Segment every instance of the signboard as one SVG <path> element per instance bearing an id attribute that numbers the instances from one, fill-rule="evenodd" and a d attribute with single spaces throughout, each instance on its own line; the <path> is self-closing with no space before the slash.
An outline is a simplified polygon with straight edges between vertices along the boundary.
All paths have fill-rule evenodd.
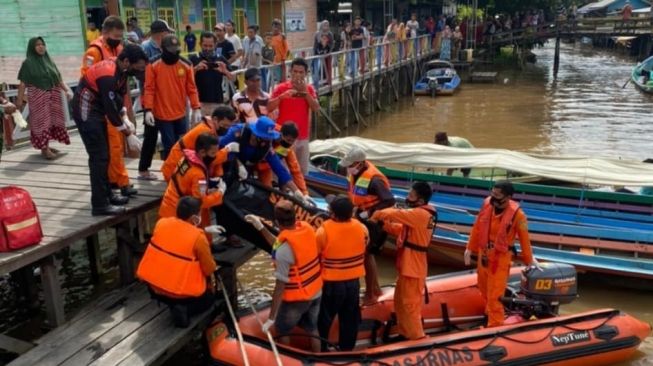
<path id="1" fill-rule="evenodd" d="M 305 12 L 297 10 L 290 10 L 285 12 L 285 32 L 301 32 L 306 31 L 306 25 Z"/>

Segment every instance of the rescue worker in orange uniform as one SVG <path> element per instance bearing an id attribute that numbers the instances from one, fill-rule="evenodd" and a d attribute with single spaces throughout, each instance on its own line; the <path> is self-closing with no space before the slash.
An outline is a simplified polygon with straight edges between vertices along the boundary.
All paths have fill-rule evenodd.
<path id="1" fill-rule="evenodd" d="M 174 144 L 187 132 L 186 113 L 186 105 L 189 100 L 192 110 L 191 125 L 198 124 L 202 117 L 200 107 L 199 96 L 195 82 L 193 69 L 190 61 L 180 57 L 180 43 L 176 36 L 170 34 L 163 37 L 161 44 L 162 51 L 161 58 L 146 67 L 144 91 L 142 102 L 145 112 L 144 123 L 157 128 L 161 136 L 162 145 L 161 158 L 165 160 Z"/>
<path id="2" fill-rule="evenodd" d="M 190 316 L 201 313 L 213 305 L 216 282 L 214 273 L 217 267 L 204 231 L 198 227 L 201 220 L 199 216 L 201 204 L 199 200 L 193 197 L 185 196 L 180 199 L 176 207 L 175 216 L 160 219 L 154 228 L 153 235 L 140 263 L 137 270 L 137 276 L 148 284 L 157 299 L 169 305 L 176 326 L 183 327 L 188 326 Z"/>
<path id="3" fill-rule="evenodd" d="M 91 66 L 102 61 L 116 58 L 123 48 L 122 41 L 125 27 L 123 22 L 118 16 L 108 16 L 104 21 L 102 27 L 102 36 L 91 42 L 84 55 L 80 71 L 82 78 Z M 132 188 L 124 161 L 125 147 L 125 142 L 123 134 L 108 122 L 107 125 L 107 131 L 109 146 L 109 160 L 108 175 L 111 185 L 120 189 L 121 195 L 129 197 L 137 194 L 137 190 Z M 128 87 L 123 102 L 125 107 L 124 112 L 132 122 L 135 119 Z M 139 78 L 140 74 L 134 76 Z"/>
<path id="4" fill-rule="evenodd" d="M 283 124 L 278 129 L 281 135 L 272 145 L 273 149 L 278 156 L 280 160 L 284 163 L 292 177 L 293 181 L 299 190 L 304 195 L 300 199 L 308 196 L 308 189 L 295 152 L 292 147 L 299 135 L 299 130 L 294 122 L 288 121 Z M 273 172 L 267 162 L 260 162 L 256 168 L 259 181 L 272 188 L 273 178 Z"/>
<path id="5" fill-rule="evenodd" d="M 377 210 L 394 206 L 395 200 L 390 190 L 389 180 L 371 162 L 367 161 L 365 152 L 359 148 L 354 148 L 340 161 L 339 165 L 347 169 L 348 193 L 356 209 L 356 217 L 365 224 L 367 219 Z M 378 281 L 378 271 L 374 255 L 380 251 L 380 247 L 373 247 L 370 242 L 365 259 L 365 268 L 366 272 L 365 279 L 366 288 L 363 305 L 374 304 L 382 293 Z"/>
<path id="6" fill-rule="evenodd" d="M 109 157 L 107 131 L 107 123 L 115 126 L 119 132 L 127 137 L 127 143 L 132 147 L 137 146 L 141 143 L 135 135 L 135 125 L 121 112 L 123 105 L 122 95 L 126 93 L 128 76 L 132 76 L 144 70 L 147 62 L 147 57 L 140 47 L 136 45 L 127 45 L 115 60 L 106 60 L 92 66 L 87 72 L 85 76 L 81 78 L 72 101 L 73 117 L 88 154 L 89 171 L 91 183 L 91 195 L 92 215 L 113 215 L 123 213 L 125 209 L 116 205 L 125 205 L 129 198 L 122 196 L 114 195 L 110 187 L 108 176 Z"/>
<path id="7" fill-rule="evenodd" d="M 335 316 L 338 315 L 339 329 L 338 345 L 341 351 L 352 351 L 356 343 L 361 316 L 359 304 L 360 278 L 365 276 L 364 260 L 368 238 L 368 230 L 362 223 L 352 218 L 354 206 L 348 196 L 344 195 L 326 197 L 329 203 L 330 219 L 326 220 L 316 232 L 318 247 L 321 254 L 322 276 L 324 282 L 322 298 L 318 320 L 318 326 L 320 337 L 324 339 L 329 339 L 329 332 Z M 322 352 L 327 351 L 326 342 L 322 342 Z"/>
<path id="8" fill-rule="evenodd" d="M 517 203 L 511 199 L 514 192 L 513 184 L 504 180 L 495 184 L 489 197 L 485 199 L 472 229 L 464 255 L 464 264 L 470 266 L 472 254 L 477 254 L 477 274 L 479 290 L 486 301 L 485 311 L 488 318 L 487 327 L 493 327 L 502 325 L 504 321 L 504 308 L 499 298 L 504 295 L 507 284 L 512 258 L 515 251 L 514 242 L 517 236 L 521 245 L 521 260 L 527 265 L 538 265 L 532 254 L 532 249 L 528 232 L 527 218 Z"/>
<path id="9" fill-rule="evenodd" d="M 201 122 L 196 125 L 174 144 L 167 158 L 161 167 L 161 171 L 166 182 L 168 182 L 179 162 L 184 156 L 183 150 L 195 150 L 195 143 L 199 135 L 206 133 L 218 137 L 220 129 L 224 129 L 225 133 L 228 128 L 233 125 L 236 118 L 235 112 L 230 106 L 220 105 L 213 112 L 212 116 L 203 118 Z M 238 152 L 238 142 L 232 142 L 218 152 L 217 159 L 222 161 L 226 161 L 228 152 Z"/>
<path id="10" fill-rule="evenodd" d="M 210 226 L 209 208 L 222 204 L 223 195 L 226 190 L 226 184 L 215 172 L 224 161 L 216 159 L 219 150 L 217 137 L 207 134 L 202 134 L 196 138 L 195 150 L 184 149 L 184 157 L 178 164 L 169 182 L 163 197 L 159 211 L 159 217 L 174 217 L 178 200 L 184 196 L 191 196 L 201 200 L 201 227 Z"/>
<path id="11" fill-rule="evenodd" d="M 432 193 L 430 185 L 424 182 L 415 182 L 412 187 L 405 201 L 409 209 L 389 208 L 377 211 L 373 214 L 371 219 L 375 221 L 382 221 L 387 232 L 397 238 L 396 266 L 398 274 L 394 295 L 394 302 L 399 334 L 407 339 L 414 340 L 425 336 L 423 329 L 421 313 L 422 303 L 425 299 L 425 283 L 428 270 L 427 253 L 437 221 L 436 209 L 429 204 Z"/>
<path id="12" fill-rule="evenodd" d="M 286 344 L 290 343 L 288 335 L 295 326 L 299 326 L 312 336 L 311 347 L 313 352 L 320 352 L 320 341 L 318 335 L 317 323 L 323 285 L 320 261 L 315 231 L 309 223 L 302 221 L 296 221 L 294 206 L 290 201 L 282 200 L 275 205 L 274 217 L 281 230 L 277 238 L 265 227 L 258 216 L 252 215 L 246 215 L 245 220 L 258 230 L 273 248 L 272 257 L 275 268 L 275 275 L 276 279 L 269 316 L 262 328 L 263 332 L 268 332 L 271 327 L 275 326 L 277 335 L 281 335 L 280 342 Z"/>

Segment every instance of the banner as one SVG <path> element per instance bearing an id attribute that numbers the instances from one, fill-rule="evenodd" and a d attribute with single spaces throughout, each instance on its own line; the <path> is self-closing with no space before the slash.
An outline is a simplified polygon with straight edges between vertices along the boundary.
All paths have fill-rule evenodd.
<path id="1" fill-rule="evenodd" d="M 306 31 L 306 25 L 305 12 L 298 10 L 290 10 L 286 11 L 285 18 L 285 32 L 301 32 Z"/>

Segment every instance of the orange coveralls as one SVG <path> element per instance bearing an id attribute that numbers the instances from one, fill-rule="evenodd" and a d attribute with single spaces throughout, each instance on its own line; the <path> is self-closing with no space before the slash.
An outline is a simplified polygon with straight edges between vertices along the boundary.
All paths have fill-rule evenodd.
<path id="1" fill-rule="evenodd" d="M 179 162 L 184 156 L 183 149 L 195 150 L 195 142 L 200 134 L 207 133 L 217 137 L 216 131 L 205 121 L 211 117 L 204 117 L 203 121 L 192 128 L 178 141 L 173 146 L 167 158 L 161 167 L 162 174 L 166 182 L 169 181 Z M 216 161 L 213 165 L 214 169 L 213 172 L 214 176 L 222 176 L 223 173 L 221 164 L 227 160 L 228 151 L 225 149 L 220 149 L 216 157 Z"/>
<path id="2" fill-rule="evenodd" d="M 383 221 L 385 231 L 397 237 L 397 253 L 396 266 L 399 273 L 394 294 L 394 303 L 399 332 L 402 336 L 412 340 L 419 339 L 425 336 L 422 323 L 422 303 L 424 299 L 424 291 L 428 268 L 427 257 L 427 251 L 431 241 L 435 224 L 433 219 L 435 210 L 432 206 L 427 205 L 409 209 L 388 208 L 377 211 L 372 215 L 371 220 L 376 221 Z"/>
<path id="3" fill-rule="evenodd" d="M 124 187 L 129 186 L 130 181 L 124 160 L 125 148 L 125 142 L 123 134 L 117 128 L 107 121 L 107 129 L 109 153 L 109 165 L 108 174 L 109 182 L 119 187 Z M 89 67 L 103 60 L 117 57 L 122 50 L 122 44 L 114 49 L 110 48 L 104 41 L 104 37 L 102 36 L 90 44 L 84 55 L 80 71 L 82 76 L 84 76 Z M 132 104 L 128 87 L 128 91 L 124 98 L 124 106 L 131 114 Z"/>
<path id="4" fill-rule="evenodd" d="M 489 230 L 489 242 L 495 243 L 499 229 L 506 230 L 502 223 L 502 217 L 509 210 L 505 210 L 497 216 L 492 209 L 489 228 L 477 218 L 471 232 L 467 246 L 468 250 L 478 254 L 477 269 L 478 286 L 483 297 L 486 301 L 486 313 L 488 317 L 488 328 L 502 325 L 504 321 L 504 308 L 499 298 L 504 295 L 507 284 L 513 253 L 510 249 L 503 254 L 494 248 L 488 249 L 487 243 L 480 243 L 481 230 Z M 529 266 L 532 262 L 532 250 L 528 232 L 527 218 L 520 208 L 515 213 L 510 227 L 507 232 L 506 237 L 508 244 L 512 246 L 517 235 L 521 245 L 521 260 Z M 484 255 L 488 260 L 482 260 Z"/>

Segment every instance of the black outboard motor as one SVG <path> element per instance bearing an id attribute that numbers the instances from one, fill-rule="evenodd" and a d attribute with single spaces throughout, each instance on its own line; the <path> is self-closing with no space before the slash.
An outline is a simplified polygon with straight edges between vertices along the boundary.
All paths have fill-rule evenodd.
<path id="1" fill-rule="evenodd" d="M 528 319 L 533 316 L 540 318 L 552 317 L 557 315 L 561 304 L 567 304 L 572 302 L 577 296 L 577 274 L 575 268 L 571 265 L 559 263 L 540 263 L 541 270 L 533 267 L 529 267 L 522 272 L 521 284 L 517 290 L 513 289 L 509 295 L 501 298 L 501 301 L 509 312 L 516 312 L 526 319 Z"/>

